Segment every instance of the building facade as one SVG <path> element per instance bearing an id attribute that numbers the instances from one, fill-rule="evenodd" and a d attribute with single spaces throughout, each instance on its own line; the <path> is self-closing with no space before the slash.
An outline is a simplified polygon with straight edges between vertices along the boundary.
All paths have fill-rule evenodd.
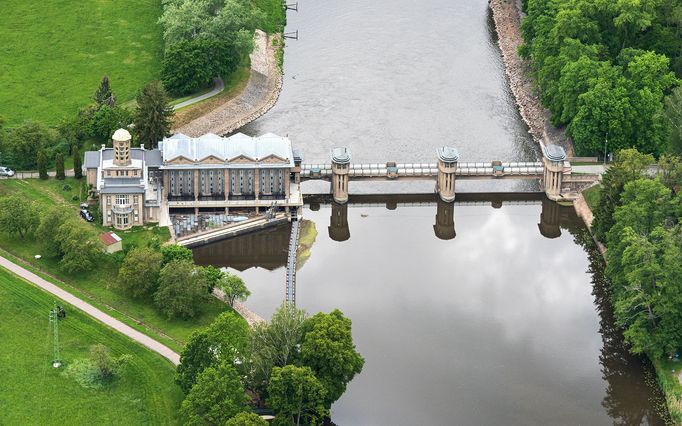
<path id="1" fill-rule="evenodd" d="M 254 137 L 241 134 L 225 137 L 209 134 L 196 138 L 178 134 L 160 141 L 158 149 L 131 148 L 131 135 L 123 128 L 113 134 L 113 147 L 85 153 L 84 168 L 88 183 L 99 198 L 104 225 L 121 230 L 151 222 L 158 222 L 160 217 L 175 209 L 193 209 L 195 214 L 204 211 L 217 211 L 229 213 L 230 209 L 247 210 L 257 213 L 272 207 L 287 211 L 302 206 L 303 202 L 299 187 L 301 158 L 293 150 L 289 139 L 272 134 Z"/>
<path id="2" fill-rule="evenodd" d="M 227 137 L 221 137 L 210 133 L 194 139 L 179 133 L 158 143 L 162 158 L 161 170 L 163 177 L 164 198 L 169 208 L 224 209 L 227 214 L 230 209 L 252 209 L 257 212 L 274 205 L 287 211 L 303 204 L 298 182 L 300 173 L 300 156 L 295 154 L 288 138 L 269 133 L 255 138 L 240 133 Z"/>

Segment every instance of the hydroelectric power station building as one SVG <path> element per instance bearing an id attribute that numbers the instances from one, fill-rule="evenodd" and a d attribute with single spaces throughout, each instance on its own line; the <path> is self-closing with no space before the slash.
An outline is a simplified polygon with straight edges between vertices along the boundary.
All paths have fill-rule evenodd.
<path id="1" fill-rule="evenodd" d="M 113 135 L 113 148 L 102 147 L 99 151 L 87 151 L 83 168 L 89 184 L 99 197 L 104 225 L 122 229 L 159 221 L 173 211 L 208 212 L 259 212 L 271 207 L 288 212 L 304 204 L 299 186 L 301 157 L 294 153 L 290 140 L 270 133 L 257 137 L 252 137 L 239 133 L 226 138 L 211 133 L 193 139 L 180 133 L 159 142 L 158 149 L 132 148 L 130 132 L 120 128 Z"/>

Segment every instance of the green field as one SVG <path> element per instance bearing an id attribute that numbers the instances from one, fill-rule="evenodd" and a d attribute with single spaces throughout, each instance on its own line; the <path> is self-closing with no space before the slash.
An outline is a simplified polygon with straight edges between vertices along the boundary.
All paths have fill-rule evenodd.
<path id="1" fill-rule="evenodd" d="M 21 240 L 15 236 L 0 233 L 0 254 L 13 256 L 26 262 L 23 266 L 64 288 L 79 297 L 179 352 L 191 333 L 198 328 L 208 326 L 219 313 L 232 308 L 216 299 L 211 299 L 200 316 L 191 320 L 174 319 L 169 321 L 154 307 L 151 300 L 133 299 L 118 291 L 113 285 L 117 277 L 118 265 L 110 254 L 106 256 L 97 269 L 75 274 L 69 274 L 62 272 L 59 266 L 59 259 L 45 256 L 41 242 L 29 237 L 25 240 Z M 80 194 L 80 182 L 72 178 L 68 178 L 64 181 L 31 179 L 22 180 L 16 179 L 0 180 L 0 195 L 19 194 L 35 201 L 43 210 L 59 204 L 69 206 L 73 211 L 74 216 L 78 215 L 78 200 L 72 200 L 72 196 Z M 151 226 L 147 227 L 137 227 L 127 231 L 116 231 L 123 240 L 124 246 L 142 246 L 155 237 L 164 243 L 169 237 L 168 229 Z M 93 222 L 91 226 L 103 232 L 109 229 Z M 68 192 L 61 189 L 66 182 L 72 187 Z M 35 254 L 41 254 L 41 259 L 34 259 Z"/>
<path id="2" fill-rule="evenodd" d="M 2 0 L 3 23 L 0 27 L 0 74 L 2 81 L 0 88 L 0 115 L 6 119 L 9 127 L 29 119 L 56 125 L 60 118 L 72 115 L 82 106 L 88 103 L 104 74 L 108 74 L 119 103 L 133 99 L 138 90 L 149 81 L 158 77 L 163 48 L 161 26 L 156 22 L 161 14 L 161 0 L 99 0 L 95 1 L 49 0 L 34 2 L 23 0 Z"/>
<path id="3" fill-rule="evenodd" d="M 67 318 L 60 321 L 60 355 L 65 365 L 77 359 L 86 358 L 91 345 L 100 343 L 110 348 L 112 355 L 130 354 L 133 358 L 119 377 L 106 387 L 96 390 L 84 388 L 74 380 L 63 375 L 64 367 L 55 370 L 51 365 L 53 354 L 48 315 L 53 303 L 53 297 L 0 268 L 0 299 L 3 303 L 3 318 L 0 322 L 0 378 L 0 424 L 44 425 L 71 424 L 178 424 L 178 407 L 183 397 L 181 391 L 174 382 L 174 367 L 162 357 L 133 342 L 126 337 L 104 326 L 77 310 L 66 305 Z"/>

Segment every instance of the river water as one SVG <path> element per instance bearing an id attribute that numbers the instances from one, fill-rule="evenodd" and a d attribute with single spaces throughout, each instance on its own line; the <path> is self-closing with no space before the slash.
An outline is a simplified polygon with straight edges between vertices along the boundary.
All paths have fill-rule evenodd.
<path id="1" fill-rule="evenodd" d="M 318 231 L 308 259 L 298 273 L 297 304 L 311 313 L 339 308 L 352 320 L 355 341 L 366 362 L 363 372 L 352 381 L 343 397 L 332 408 L 332 420 L 339 425 L 396 425 L 661 424 L 662 398 L 653 384 L 651 369 L 643 360 L 628 356 L 607 304 L 602 262 L 585 242 L 585 231 L 571 210 L 529 195 L 475 197 L 459 194 L 455 207 L 436 202 L 434 196 L 381 199 L 354 196 L 349 206 L 312 203 L 302 213 Z M 354 161 L 435 161 L 435 148 L 451 144 L 459 149 L 462 161 L 535 160 L 538 154 L 511 100 L 485 0 L 431 1 L 389 0 L 300 1 L 298 14 L 290 12 L 287 31 L 299 30 L 300 39 L 286 44 L 284 87 L 277 105 L 265 116 L 241 130 L 252 135 L 271 132 L 289 136 L 308 162 L 327 161 L 332 146 L 350 147 Z M 246 305 L 267 318 L 283 300 L 288 226 L 194 249 L 196 262 L 224 266 L 241 275 L 253 293 Z M 482 184 L 458 184 L 458 191 L 499 190 Z M 526 184 L 506 184 L 505 190 L 533 189 Z M 368 189 L 351 183 L 351 194 Z"/>

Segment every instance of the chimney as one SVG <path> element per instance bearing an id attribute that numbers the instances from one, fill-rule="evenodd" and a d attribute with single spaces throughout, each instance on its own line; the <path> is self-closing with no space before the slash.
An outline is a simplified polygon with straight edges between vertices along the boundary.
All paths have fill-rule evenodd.
<path id="1" fill-rule="evenodd" d="M 145 145 L 144 144 L 140 144 L 140 147 L 143 151 L 145 149 Z"/>
<path id="2" fill-rule="evenodd" d="M 105 144 L 101 144 L 101 149 L 102 151 L 105 150 L 106 146 Z"/>

